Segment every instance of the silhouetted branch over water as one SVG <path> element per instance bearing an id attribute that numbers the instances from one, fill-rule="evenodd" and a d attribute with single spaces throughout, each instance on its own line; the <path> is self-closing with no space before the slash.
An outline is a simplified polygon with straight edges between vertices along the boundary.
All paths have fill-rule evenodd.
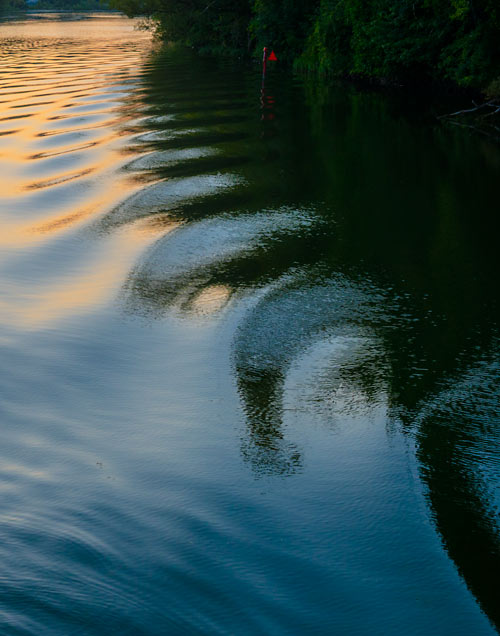
<path id="1" fill-rule="evenodd" d="M 460 110 L 455 112 L 438 116 L 438 119 L 443 120 L 454 125 L 468 128 L 479 133 L 495 139 L 500 139 L 500 102 L 490 101 L 478 105 L 474 104 L 472 108 Z"/>

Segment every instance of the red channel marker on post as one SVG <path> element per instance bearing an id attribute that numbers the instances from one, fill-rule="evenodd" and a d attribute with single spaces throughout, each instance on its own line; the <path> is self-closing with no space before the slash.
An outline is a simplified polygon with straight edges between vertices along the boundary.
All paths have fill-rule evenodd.
<path id="1" fill-rule="evenodd" d="M 263 78 L 265 77 L 266 73 L 266 69 L 267 61 L 277 61 L 277 57 L 272 49 L 271 52 L 268 56 L 268 51 L 267 47 L 263 47 Z"/>

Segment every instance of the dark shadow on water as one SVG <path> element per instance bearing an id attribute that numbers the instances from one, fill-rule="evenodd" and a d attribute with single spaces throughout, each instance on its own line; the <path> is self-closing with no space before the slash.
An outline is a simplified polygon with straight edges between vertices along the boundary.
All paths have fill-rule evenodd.
<path id="1" fill-rule="evenodd" d="M 100 232 L 147 217 L 156 221 L 160 237 L 129 277 L 124 302 L 128 310 L 155 318 L 170 310 L 188 314 L 197 299 L 212 290 L 225 290 L 225 299 L 247 299 L 250 305 L 235 334 L 233 346 L 234 371 L 248 425 L 241 452 L 257 476 L 286 475 L 302 470 L 302 451 L 287 439 L 283 409 L 283 388 L 290 367 L 307 349 L 326 338 L 347 337 L 376 342 L 376 350 L 353 363 L 339 362 L 342 380 L 372 401 L 383 386 L 391 413 L 417 440 L 420 470 L 435 521 L 448 553 L 491 621 L 500 628 L 500 611 L 496 599 L 500 569 L 498 513 L 492 500 L 491 482 L 498 474 L 498 454 L 488 455 L 481 438 L 498 445 L 498 388 L 491 378 L 498 373 L 498 251 L 497 178 L 500 168 L 499 150 L 486 142 L 422 121 L 421 107 L 406 95 L 398 99 L 339 86 L 329 89 L 271 74 L 261 95 L 259 69 L 207 60 L 191 64 L 184 52 L 166 51 L 150 59 L 141 98 L 145 118 L 138 126 L 134 149 L 151 153 L 149 168 L 132 171 L 134 180 L 155 181 L 101 220 Z M 168 151 L 200 148 L 200 156 L 169 163 Z M 180 224 L 162 236 L 172 222 Z"/>

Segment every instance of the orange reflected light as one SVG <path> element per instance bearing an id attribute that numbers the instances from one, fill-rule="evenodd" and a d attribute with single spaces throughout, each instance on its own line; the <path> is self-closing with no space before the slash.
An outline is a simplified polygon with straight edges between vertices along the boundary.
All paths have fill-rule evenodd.
<path id="1" fill-rule="evenodd" d="M 68 279 L 45 286 L 34 283 L 30 291 L 20 298 L 0 302 L 0 318 L 2 322 L 18 326 L 22 325 L 26 329 L 39 329 L 51 326 L 66 318 L 90 312 L 97 307 L 113 301 L 124 282 L 130 270 L 130 263 L 134 261 L 143 249 L 157 238 L 159 233 L 163 235 L 172 231 L 181 224 L 177 222 L 152 224 L 150 219 L 137 221 L 137 222 L 124 228 L 105 241 L 106 245 L 100 259 L 94 259 L 90 268 L 78 275 L 69 274 Z"/>

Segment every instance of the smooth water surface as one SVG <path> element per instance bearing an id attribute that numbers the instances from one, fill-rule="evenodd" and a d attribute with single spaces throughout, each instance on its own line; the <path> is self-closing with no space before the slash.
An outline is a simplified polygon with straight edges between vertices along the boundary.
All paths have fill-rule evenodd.
<path id="1" fill-rule="evenodd" d="M 500 150 L 486 141 L 435 125 L 409 97 L 370 93 L 341 85 L 329 89 L 272 69 L 264 85 L 254 65 L 198 59 L 186 51 L 160 47 L 124 17 L 38 15 L 0 25 L 0 246 L 0 486 L 0 633 L 11 635 L 302 634 L 464 636 L 494 634 L 500 625 L 499 480 L 498 182 Z"/>

